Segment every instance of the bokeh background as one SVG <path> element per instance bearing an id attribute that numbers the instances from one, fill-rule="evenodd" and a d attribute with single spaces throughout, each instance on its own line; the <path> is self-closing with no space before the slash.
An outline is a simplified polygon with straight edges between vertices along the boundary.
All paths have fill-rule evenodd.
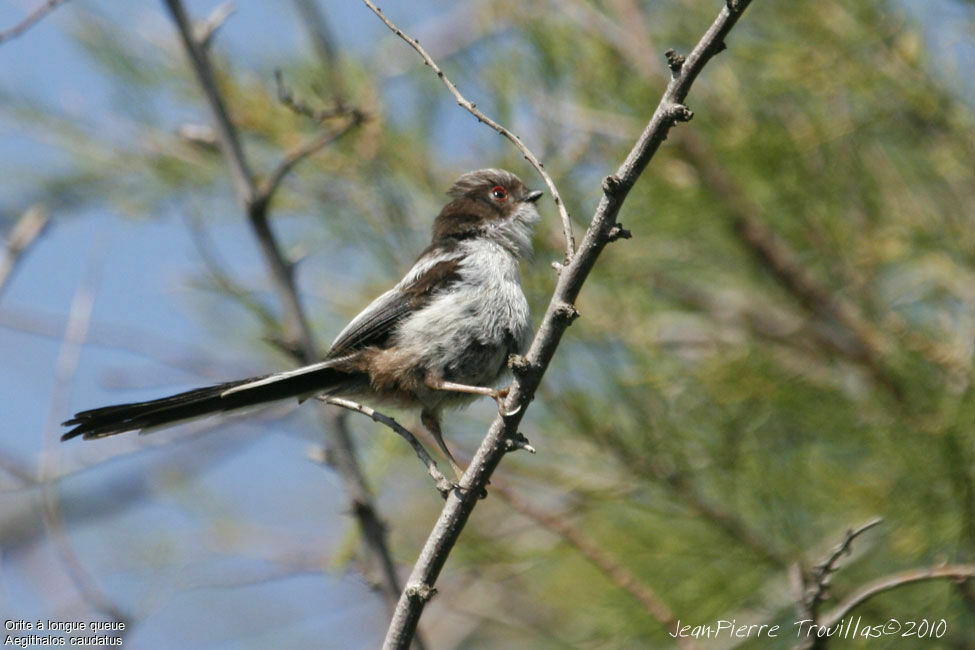
<path id="1" fill-rule="evenodd" d="M 670 648 L 673 623 L 708 624 L 724 618 L 796 629 L 798 576 L 808 575 L 851 528 L 882 516 L 842 560 L 823 610 L 869 581 L 916 568 L 975 562 L 975 82 L 975 3 L 962 0 L 829 0 L 813 3 L 756 1 L 690 93 L 693 121 L 674 130 L 619 215 L 634 237 L 608 247 L 581 295 L 579 312 L 522 426 L 539 454 L 508 456 L 494 480 L 503 490 L 481 503 L 452 555 L 420 627 L 429 648 Z M 151 397 L 294 364 L 278 345 L 281 308 L 219 152 L 210 141 L 209 114 L 162 3 L 71 0 L 25 34 L 0 43 L 0 232 L 32 210 L 51 219 L 0 289 L 0 610 L 3 619 L 126 620 L 125 648 L 376 648 L 388 621 L 374 563 L 364 552 L 341 481 L 320 459 L 324 433 L 314 404 L 186 425 L 159 433 L 61 445 L 58 423 L 79 409 Z M 299 3 L 240 0 L 209 46 L 222 89 L 256 172 L 267 173 L 289 151 L 327 128 L 279 103 L 273 74 L 277 68 L 295 97 L 317 109 L 342 100 L 368 119 L 290 174 L 271 207 L 272 224 L 295 268 L 300 295 L 323 348 L 351 316 L 398 278 L 424 246 L 447 187 L 463 170 L 505 166 L 541 188 L 542 182 L 509 143 L 461 110 L 415 54 L 360 3 L 320 3 L 330 53 Z M 688 51 L 717 14 L 718 0 L 439 1 L 382 3 L 383 11 L 419 40 L 478 107 L 518 132 L 552 172 L 581 234 L 600 196 L 600 179 L 618 166 L 653 110 L 669 75 L 662 51 Z M 407 572 L 443 503 L 403 440 L 363 417 L 347 419 L 400 571 Z M 900 587 L 855 610 L 868 623 L 945 619 L 949 633 L 939 639 L 831 640 L 830 647 L 975 648 L 975 585 L 942 580 Z M 537 315 L 548 301 L 563 243 L 555 209 L 548 200 L 524 283 Z M 447 419 L 447 438 L 461 456 L 472 453 L 495 410 L 489 399 Z M 798 641 L 787 633 L 777 640 L 696 640 L 697 647 L 790 647 Z M 38 2 L 10 0 L 0 4 L 0 31 L 20 21 Z M 218 4 L 193 0 L 186 9 L 202 21 Z M 393 412 L 407 426 L 417 414 Z"/>

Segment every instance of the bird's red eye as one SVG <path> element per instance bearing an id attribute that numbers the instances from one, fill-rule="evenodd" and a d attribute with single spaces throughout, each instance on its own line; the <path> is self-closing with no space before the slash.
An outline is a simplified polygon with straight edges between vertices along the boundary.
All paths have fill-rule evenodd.
<path id="1" fill-rule="evenodd" d="M 507 198 L 508 194 L 507 190 L 503 187 L 499 185 L 494 187 L 491 192 L 492 197 L 496 200 L 503 201 Z"/>

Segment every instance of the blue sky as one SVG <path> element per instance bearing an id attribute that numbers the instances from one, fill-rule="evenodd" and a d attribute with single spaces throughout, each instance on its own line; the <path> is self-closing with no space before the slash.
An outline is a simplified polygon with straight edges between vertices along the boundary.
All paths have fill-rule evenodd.
<path id="1" fill-rule="evenodd" d="M 338 554 L 351 528 L 340 486 L 332 473 L 306 459 L 306 448 L 314 442 L 296 422 L 311 416 L 298 413 L 275 422 L 268 434 L 245 422 L 230 421 L 209 435 L 179 442 L 193 433 L 181 431 L 62 446 L 51 439 L 59 433 L 57 422 L 81 408 L 151 397 L 215 380 L 264 371 L 261 352 L 240 358 L 254 329 L 216 335 L 211 320 L 197 308 L 209 295 L 190 286 L 202 267 L 181 214 L 163 214 L 136 220 L 102 208 L 86 212 L 55 212 L 43 239 L 25 255 L 0 304 L 0 391 L 4 405 L 0 452 L 34 470 L 42 457 L 55 458 L 52 472 L 70 474 L 59 486 L 71 547 L 102 589 L 141 620 L 131 637 L 138 647 L 320 647 L 323 639 L 346 648 L 375 647 L 386 626 L 385 608 L 353 567 L 343 571 Z M 141 37 L 171 38 L 173 31 L 160 3 L 71 2 L 23 36 L 0 46 L 0 90 L 16 96 L 27 95 L 86 121 L 109 115 L 114 98 L 101 70 L 89 63 L 71 39 L 74 15 L 92 9 L 128 12 L 118 19 Z M 7 546 L 0 576 L 0 610 L 6 618 L 81 620 L 98 616 L 78 596 L 51 542 Z M 289 59 L 306 46 L 293 14 L 285 6 L 244 0 L 220 34 L 220 43 L 242 67 Z M 17 181 L 0 183 L 0 207 L 4 221 L 32 195 L 26 180 L 36 168 L 51 169 L 65 162 L 61 153 L 13 121 L 0 117 L 0 173 Z M 223 248 L 226 263 L 260 288 L 264 281 L 262 263 L 244 220 L 221 219 L 211 232 L 215 240 L 234 244 Z M 55 381 L 59 359 L 72 358 L 61 336 L 73 303 L 84 290 L 94 293 L 89 335 L 104 345 L 83 345 L 66 381 Z M 332 17 L 346 47 L 363 48 L 384 31 L 361 8 L 346 4 Z M 0 512 L 16 514 L 19 504 L 36 502 L 37 493 L 0 474 Z M 91 498 L 113 499 L 111 490 L 146 491 L 132 506 L 92 512 Z M 14 24 L 34 2 L 0 3 L 0 27 Z M 221 447 L 201 471 L 186 466 L 215 443 Z M 217 3 L 187 2 L 191 14 L 203 16 Z M 281 577 L 279 554 L 303 567 Z M 26 322 L 50 330 L 53 337 L 22 331 Z M 428 520 L 439 510 L 437 493 L 430 489 Z M 177 369 L 187 365 L 205 366 L 203 374 Z M 303 281 L 317 262 L 302 265 Z"/>

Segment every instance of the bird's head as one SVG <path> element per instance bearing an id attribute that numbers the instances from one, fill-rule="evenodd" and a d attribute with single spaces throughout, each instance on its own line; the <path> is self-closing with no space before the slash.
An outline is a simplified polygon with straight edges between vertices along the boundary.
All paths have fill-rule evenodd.
<path id="1" fill-rule="evenodd" d="M 481 237 L 493 240 L 509 249 L 514 255 L 523 256 L 530 254 L 532 227 L 540 218 L 534 203 L 543 195 L 541 191 L 528 189 L 517 176 L 505 170 L 489 168 L 469 172 L 461 176 L 447 193 L 452 199 L 443 209 L 433 225 L 433 242 L 451 239 L 460 240 Z"/>

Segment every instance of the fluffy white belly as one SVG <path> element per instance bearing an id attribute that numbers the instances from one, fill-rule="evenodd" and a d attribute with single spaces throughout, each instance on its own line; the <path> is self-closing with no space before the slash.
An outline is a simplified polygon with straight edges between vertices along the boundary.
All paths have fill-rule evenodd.
<path id="1" fill-rule="evenodd" d="M 466 243 L 469 253 L 459 269 L 460 279 L 425 307 L 403 323 L 397 334 L 398 343 L 423 360 L 422 365 L 439 374 L 441 379 L 473 385 L 493 385 L 504 372 L 506 360 L 510 354 L 524 352 L 531 337 L 531 323 L 528 304 L 521 287 L 516 259 L 495 243 L 480 240 Z"/>

